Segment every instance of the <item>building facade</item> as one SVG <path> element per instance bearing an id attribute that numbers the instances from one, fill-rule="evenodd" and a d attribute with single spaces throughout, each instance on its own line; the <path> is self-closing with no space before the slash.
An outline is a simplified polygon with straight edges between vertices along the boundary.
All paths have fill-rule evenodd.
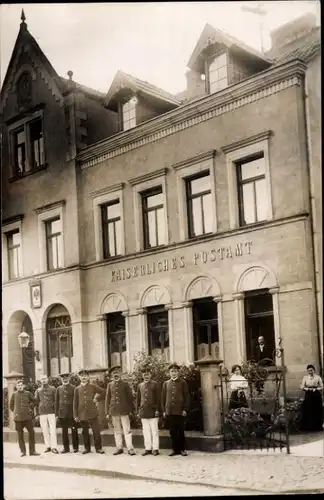
<path id="1" fill-rule="evenodd" d="M 74 82 L 71 71 L 68 80 L 59 77 L 29 32 L 24 17 L 1 93 L 3 148 L 3 264 L 3 350 L 5 374 L 16 369 L 36 379 L 44 371 L 51 375 L 85 366 L 93 369 L 120 364 L 129 371 L 139 350 L 163 355 L 167 360 L 190 363 L 210 354 L 229 366 L 254 357 L 257 338 L 261 334 L 273 349 L 283 340 L 289 391 L 297 389 L 308 362 L 321 370 L 323 354 L 321 262 L 320 67 L 320 34 L 311 15 L 277 29 L 272 35 L 273 47 L 267 55 L 261 54 L 207 24 L 188 62 L 187 90 L 177 97 L 119 71 L 105 96 Z M 22 352 L 17 339 L 23 329 L 31 336 L 29 347 Z M 38 361 L 32 353 L 39 351 Z"/>

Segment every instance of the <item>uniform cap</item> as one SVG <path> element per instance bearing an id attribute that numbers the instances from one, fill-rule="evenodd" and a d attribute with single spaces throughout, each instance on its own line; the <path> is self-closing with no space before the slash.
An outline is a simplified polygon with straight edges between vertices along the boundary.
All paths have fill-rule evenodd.
<path id="1" fill-rule="evenodd" d="M 109 374 L 110 375 L 114 373 L 114 372 L 118 370 L 119 371 L 121 371 L 121 367 L 119 366 L 115 366 L 111 368 L 110 367 Z"/>
<path id="2" fill-rule="evenodd" d="M 89 375 L 89 371 L 85 369 L 84 370 L 83 368 L 79 370 L 78 373 L 80 375 Z"/>
<path id="3" fill-rule="evenodd" d="M 168 366 L 168 370 L 175 369 L 180 370 L 180 368 L 178 364 L 176 363 L 172 363 Z"/>
<path id="4" fill-rule="evenodd" d="M 63 373 L 59 375 L 61 376 L 59 377 L 64 378 L 69 378 L 70 377 L 70 373 Z"/>

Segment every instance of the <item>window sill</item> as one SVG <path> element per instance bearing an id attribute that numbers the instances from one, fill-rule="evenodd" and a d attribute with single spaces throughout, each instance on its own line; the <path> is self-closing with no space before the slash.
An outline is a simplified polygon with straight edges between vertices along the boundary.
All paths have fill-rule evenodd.
<path id="1" fill-rule="evenodd" d="M 189 235 L 187 241 L 198 241 L 210 238 L 213 234 L 217 234 L 216 233 L 210 232 L 195 236 L 190 237 Z"/>
<path id="2" fill-rule="evenodd" d="M 29 176 L 36 173 L 47 169 L 48 165 L 46 162 L 45 164 L 39 167 L 33 169 L 27 172 L 16 174 L 9 179 L 10 184 L 11 183 L 17 181 L 21 179 Z"/>

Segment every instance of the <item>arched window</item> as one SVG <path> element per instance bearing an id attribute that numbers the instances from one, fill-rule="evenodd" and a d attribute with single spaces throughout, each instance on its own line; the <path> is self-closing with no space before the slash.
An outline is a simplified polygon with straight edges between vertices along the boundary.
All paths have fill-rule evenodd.
<path id="1" fill-rule="evenodd" d="M 69 314 L 65 307 L 59 304 L 57 304 L 51 308 L 48 315 L 46 324 L 48 355 L 48 374 L 52 376 L 57 376 L 63 372 L 71 372 L 72 370 L 73 349 L 71 319 Z"/>

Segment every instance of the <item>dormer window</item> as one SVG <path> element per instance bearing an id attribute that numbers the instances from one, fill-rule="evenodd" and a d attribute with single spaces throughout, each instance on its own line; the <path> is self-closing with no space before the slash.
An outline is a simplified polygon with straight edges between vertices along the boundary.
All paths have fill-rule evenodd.
<path id="1" fill-rule="evenodd" d="M 136 126 L 136 107 L 137 101 L 136 97 L 134 97 L 131 99 L 123 105 L 122 109 L 123 123 L 123 130 L 127 130 L 132 128 Z"/>
<path id="2" fill-rule="evenodd" d="M 228 86 L 228 62 L 227 53 L 223 53 L 219 55 L 208 61 L 208 77 L 207 81 L 208 87 L 208 92 L 213 93 L 222 90 Z"/>

